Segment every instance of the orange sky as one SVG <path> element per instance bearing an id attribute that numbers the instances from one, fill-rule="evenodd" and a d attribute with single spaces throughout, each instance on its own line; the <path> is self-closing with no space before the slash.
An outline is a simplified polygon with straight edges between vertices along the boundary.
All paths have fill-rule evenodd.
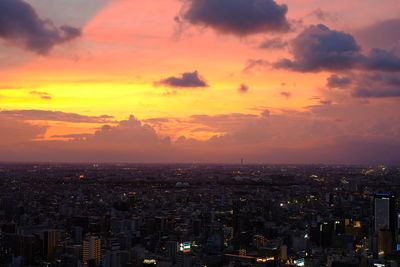
<path id="1" fill-rule="evenodd" d="M 283 122 L 276 122 L 276 126 L 291 132 L 292 128 L 286 127 L 285 121 L 290 124 L 292 114 L 296 114 L 296 123 L 302 124 L 303 118 L 317 118 L 326 121 L 346 121 L 346 126 L 334 126 L 341 131 L 328 135 L 330 139 L 352 132 L 351 125 L 365 125 L 362 114 L 356 116 L 341 110 L 364 110 L 374 118 L 372 124 L 384 121 L 388 114 L 373 113 L 377 106 L 386 106 L 390 115 L 398 112 L 398 98 L 354 98 L 344 90 L 333 91 L 327 87 L 327 78 L 334 74 L 349 75 L 355 80 L 365 72 L 361 69 L 343 70 L 322 69 L 317 71 L 297 71 L 275 68 L 270 63 L 294 56 L 292 40 L 310 25 L 321 23 L 333 30 L 352 34 L 361 48 L 369 46 L 356 34 L 367 31 L 371 25 L 388 20 L 397 20 L 400 9 L 399 2 L 394 0 L 376 1 L 368 0 L 361 3 L 357 0 L 343 1 L 299 0 L 277 1 L 288 6 L 286 17 L 292 28 L 287 32 L 260 32 L 243 36 L 222 32 L 211 26 L 192 25 L 189 21 L 182 21 L 181 28 L 173 18 L 184 13 L 184 1 L 173 0 L 155 1 L 112 0 L 97 4 L 91 0 L 79 11 L 80 0 L 61 1 L 59 6 L 36 0 L 29 0 L 30 4 L 40 17 L 51 19 L 55 25 L 68 24 L 82 29 L 81 36 L 70 41 L 54 45 L 48 54 L 39 54 L 29 50 L 12 40 L 1 36 L 0 91 L 0 111 L 31 110 L 55 111 L 91 116 L 107 115 L 114 117 L 108 121 L 92 122 L 80 122 L 35 118 L 19 118 L 26 124 L 46 127 L 45 133 L 24 141 L 41 140 L 69 140 L 69 138 L 55 136 L 74 134 L 92 134 L 105 124 L 116 127 L 131 114 L 153 127 L 160 138 L 169 137 L 175 141 L 181 136 L 205 141 L 214 136 L 233 134 L 240 127 L 249 127 L 239 118 L 234 120 L 238 127 L 209 125 L 205 122 L 193 119 L 193 115 L 206 115 L 212 119 L 221 115 L 242 114 L 258 117 L 265 110 L 277 118 L 284 114 Z M 173 88 L 155 83 L 167 78 L 196 71 L 209 87 L 195 88 Z M 277 37 L 289 44 L 281 48 L 259 49 L 260 42 Z M 246 71 L 246 65 L 252 60 L 262 60 L 267 63 L 258 65 Z M 321 115 L 320 110 L 326 109 L 325 104 L 338 108 Z M 249 89 L 243 94 L 237 90 L 244 83 Z M 304 140 L 304 144 L 320 142 L 319 138 Z M 397 137 L 397 121 L 391 137 Z M 157 123 L 155 118 L 169 119 Z M 196 0 L 186 0 L 188 5 Z M 365 56 L 368 51 L 361 50 Z"/>

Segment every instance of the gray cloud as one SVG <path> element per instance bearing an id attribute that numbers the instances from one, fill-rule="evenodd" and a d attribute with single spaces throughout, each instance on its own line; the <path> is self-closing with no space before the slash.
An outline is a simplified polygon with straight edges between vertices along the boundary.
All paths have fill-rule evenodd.
<path id="1" fill-rule="evenodd" d="M 352 82 L 351 78 L 347 77 L 341 77 L 335 74 L 334 74 L 327 78 L 327 87 L 330 88 L 345 88 L 349 86 Z"/>
<path id="2" fill-rule="evenodd" d="M 309 16 L 313 16 L 321 22 L 337 22 L 337 16 L 336 16 L 329 12 L 325 10 L 323 10 L 319 8 L 318 8 L 309 14 Z"/>
<path id="3" fill-rule="evenodd" d="M 353 96 L 357 97 L 366 98 L 379 98 L 396 97 L 400 97 L 400 87 L 398 88 L 385 88 L 375 89 L 363 88 L 355 88 L 353 92 Z"/>
<path id="4" fill-rule="evenodd" d="M 355 32 L 355 35 L 359 41 L 364 45 L 362 46 L 371 49 L 377 47 L 388 49 L 392 48 L 392 47 L 400 44 L 400 19 L 389 19 L 391 20 L 386 20 L 378 22 L 366 27 L 362 28 Z"/>
<path id="5" fill-rule="evenodd" d="M 366 72 L 360 73 L 350 73 L 349 76 L 340 77 L 335 74 L 328 77 L 327 82 L 327 87 L 332 88 L 330 89 L 336 88 L 345 89 L 349 92 L 351 96 L 358 98 L 383 98 L 400 97 L 400 77 L 397 73 L 385 72 L 376 72 L 371 74 Z"/>
<path id="6" fill-rule="evenodd" d="M 160 85 L 175 88 L 190 88 L 203 87 L 207 87 L 209 86 L 202 76 L 201 77 L 197 71 L 193 71 L 195 72 L 188 72 L 182 73 L 180 77 L 176 77 L 174 76 L 163 79 L 159 81 L 155 82 L 155 85 Z"/>
<path id="7" fill-rule="evenodd" d="M 286 14 L 288 9 L 286 5 L 279 5 L 273 0 L 186 0 L 182 14 L 183 20 L 195 25 L 212 28 L 219 32 L 243 36 L 259 33 L 274 32 L 281 32 L 288 31 L 290 27 L 286 18 Z"/>
<path id="8" fill-rule="evenodd" d="M 0 37 L 7 41 L 7 42 L 21 46 L 28 50 L 44 55 L 48 53 L 54 46 L 73 40 L 81 35 L 80 29 L 66 25 L 64 25 L 57 27 L 48 19 L 41 19 L 31 5 L 21 0 L 0 0 Z"/>
<path id="9" fill-rule="evenodd" d="M 280 49 L 286 47 L 288 44 L 288 42 L 283 40 L 282 38 L 278 37 L 270 39 L 268 39 L 264 40 L 259 46 L 259 48 L 264 49 Z"/>
<path id="10" fill-rule="evenodd" d="M 381 49 L 375 48 L 374 48 L 364 60 L 362 68 L 364 68 L 368 70 L 387 71 L 400 71 L 400 57 L 395 54 L 395 51 L 389 51 Z"/>
<path id="11" fill-rule="evenodd" d="M 360 48 L 353 37 L 349 34 L 344 33 L 339 31 L 331 30 L 324 25 L 320 24 L 318 25 L 312 25 L 308 27 L 294 39 L 292 40 L 291 45 L 294 60 L 284 59 L 274 63 L 274 67 L 279 68 L 291 69 L 291 70 L 304 72 L 313 71 L 320 71 L 325 70 L 334 71 L 353 68 L 361 59 Z"/>
<path id="12" fill-rule="evenodd" d="M 400 59 L 395 50 L 388 51 L 386 50 L 375 48 L 367 55 L 361 54 L 361 49 L 352 35 L 342 32 L 330 29 L 324 25 L 321 24 L 317 25 L 312 25 L 308 27 L 290 42 L 293 59 L 284 58 L 272 64 L 276 68 L 288 69 L 293 71 L 306 72 L 331 71 L 339 71 L 355 69 L 374 71 L 400 71 Z"/>
<path id="13" fill-rule="evenodd" d="M 67 113 L 58 111 L 38 110 L 0 110 L 0 115 L 8 116 L 8 117 L 20 120 L 42 120 L 57 121 L 61 121 L 81 123 L 99 123 L 114 122 L 109 120 L 114 117 L 108 115 L 94 116 L 87 116 L 79 114 L 73 113 Z"/>
<path id="14" fill-rule="evenodd" d="M 400 97 L 400 76 L 396 73 L 388 73 L 380 72 L 372 74 L 359 74 L 354 77 L 356 81 L 354 85 L 351 89 L 353 97 L 370 98 L 379 98 Z"/>

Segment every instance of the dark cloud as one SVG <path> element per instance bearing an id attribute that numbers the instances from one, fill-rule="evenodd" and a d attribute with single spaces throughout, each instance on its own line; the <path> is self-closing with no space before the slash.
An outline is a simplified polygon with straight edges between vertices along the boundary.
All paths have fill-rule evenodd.
<path id="1" fill-rule="evenodd" d="M 346 89 L 351 96 L 358 98 L 383 98 L 400 97 L 400 77 L 397 73 L 385 72 L 376 72 L 372 73 L 364 72 L 360 72 L 356 73 L 351 73 L 347 76 L 341 77 L 335 74 L 330 76 L 327 80 L 327 87 L 331 88 L 331 89 L 335 88 Z"/>
<path id="2" fill-rule="evenodd" d="M 330 88 L 347 88 L 352 82 L 351 78 L 347 77 L 341 77 L 335 74 L 334 74 L 327 78 L 327 87 Z"/>
<path id="3" fill-rule="evenodd" d="M 351 88 L 353 97 L 370 98 L 379 98 L 400 97 L 400 76 L 396 73 L 386 73 L 380 72 L 382 73 L 366 74 L 367 73 L 355 75 L 354 79 L 356 80 L 355 85 Z"/>
<path id="4" fill-rule="evenodd" d="M 339 31 L 331 30 L 325 25 L 320 24 L 318 25 L 312 25 L 308 27 L 293 40 L 292 39 L 291 46 L 294 60 L 287 59 L 283 59 L 273 64 L 277 68 L 282 68 L 305 72 L 314 71 L 320 71 L 325 70 L 334 71 L 353 68 L 361 58 L 360 49 L 352 35 Z"/>
<path id="5" fill-rule="evenodd" d="M 37 95 L 42 99 L 47 100 L 51 100 L 52 98 L 53 97 L 49 94 L 45 92 L 35 91 L 31 91 L 30 94 Z"/>
<path id="6" fill-rule="evenodd" d="M 202 76 L 200 76 L 197 71 L 193 71 L 195 72 L 187 72 L 183 73 L 180 77 L 174 77 L 174 76 L 163 79 L 159 81 L 155 82 L 155 85 L 160 85 L 175 88 L 190 88 L 203 87 L 207 87 L 209 86 Z"/>
<path id="7" fill-rule="evenodd" d="M 79 114 L 73 113 L 67 113 L 58 111 L 38 110 L 0 110 L 0 115 L 8 116 L 9 117 L 20 120 L 40 120 L 57 121 L 61 121 L 81 123 L 99 123 L 114 122 L 109 120 L 114 117 L 108 115 L 94 116 L 87 116 Z"/>
<path id="8" fill-rule="evenodd" d="M 289 30 L 289 24 L 286 18 L 286 14 L 288 9 L 286 5 L 279 5 L 273 0 L 186 0 L 182 14 L 183 20 L 195 25 L 212 28 L 219 32 L 243 36 L 259 33 L 274 32 L 284 32 Z"/>
<path id="9" fill-rule="evenodd" d="M 246 93 L 250 90 L 249 89 L 248 85 L 244 84 L 241 84 L 239 88 L 238 87 L 238 92 L 241 93 Z"/>
<path id="10" fill-rule="evenodd" d="M 375 48 L 374 48 L 364 60 L 362 68 L 364 68 L 368 70 L 385 71 L 400 71 L 400 57 L 395 54 L 395 51 L 389 51 L 381 49 Z"/>
<path id="11" fill-rule="evenodd" d="M 288 44 L 288 42 L 283 40 L 282 38 L 278 37 L 270 39 L 268 39 L 264 40 L 259 46 L 259 48 L 264 49 L 280 49 L 286 47 Z"/>
<path id="12" fill-rule="evenodd" d="M 0 38 L 2 38 L 10 43 L 19 45 L 29 50 L 37 53 L 43 55 L 47 54 L 54 46 L 73 40 L 81 35 L 80 29 L 65 25 L 57 27 L 48 19 L 41 19 L 31 5 L 21 0 L 0 0 Z"/>
<path id="13" fill-rule="evenodd" d="M 374 71 L 400 71 L 400 59 L 395 50 L 388 51 L 386 50 L 375 48 L 367 55 L 361 54 L 361 49 L 352 35 L 342 32 L 330 29 L 324 25 L 320 24 L 318 25 L 312 25 L 307 28 L 295 38 L 291 42 L 291 51 L 293 55 L 293 59 L 284 58 L 272 64 L 276 68 L 288 69 L 293 71 L 306 72 L 331 71 L 341 71 L 355 69 Z"/>

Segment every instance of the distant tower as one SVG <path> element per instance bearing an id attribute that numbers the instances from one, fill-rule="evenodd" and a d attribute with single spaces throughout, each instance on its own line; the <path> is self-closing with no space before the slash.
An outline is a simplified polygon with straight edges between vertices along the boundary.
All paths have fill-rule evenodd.
<path id="1" fill-rule="evenodd" d="M 243 157 L 242 159 L 241 157 L 241 165 L 243 168 L 244 161 Z"/>

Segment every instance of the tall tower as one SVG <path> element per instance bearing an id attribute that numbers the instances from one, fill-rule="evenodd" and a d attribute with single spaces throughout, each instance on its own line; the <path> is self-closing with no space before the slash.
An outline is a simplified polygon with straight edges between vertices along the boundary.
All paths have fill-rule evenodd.
<path id="1" fill-rule="evenodd" d="M 380 194 L 375 194 L 374 199 L 374 228 L 375 232 L 379 232 L 381 230 L 389 230 L 394 233 L 396 227 L 395 204 L 395 200 L 393 195 L 378 193 Z"/>

